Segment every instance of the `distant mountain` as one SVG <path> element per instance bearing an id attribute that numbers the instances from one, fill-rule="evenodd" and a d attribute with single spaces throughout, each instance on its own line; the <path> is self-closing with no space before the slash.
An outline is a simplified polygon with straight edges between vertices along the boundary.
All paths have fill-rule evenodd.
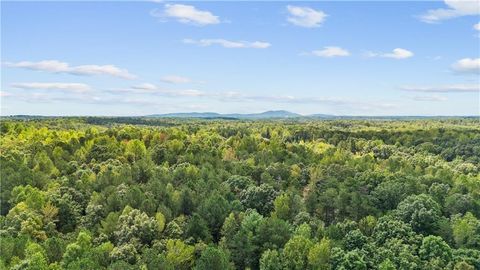
<path id="1" fill-rule="evenodd" d="M 283 110 L 277 110 L 275 111 L 268 111 L 260 113 L 246 114 L 222 114 L 211 112 L 201 112 L 179 113 L 157 114 L 152 115 L 148 115 L 147 117 L 170 118 L 224 118 L 247 119 L 262 119 L 285 118 L 298 118 L 303 117 L 302 115 Z"/>
<path id="2" fill-rule="evenodd" d="M 332 115 L 326 114 L 310 114 L 312 115 L 308 115 L 307 117 L 312 118 L 320 118 L 329 119 L 338 118 L 339 116 Z"/>
<path id="3" fill-rule="evenodd" d="M 198 112 L 178 113 L 156 114 L 144 116 L 146 117 L 155 118 L 186 118 L 209 119 L 249 119 L 253 120 L 266 119 L 296 119 L 339 120 L 343 119 L 350 120 L 367 120 L 371 119 L 384 120 L 396 119 L 409 120 L 421 119 L 440 118 L 457 118 L 454 116 L 360 116 L 333 115 L 325 114 L 317 114 L 303 115 L 283 110 L 272 110 L 259 113 L 241 114 L 236 113 L 230 114 L 223 114 L 212 112 Z M 478 118 L 478 116 L 462 116 L 465 117 L 471 117 Z"/>
<path id="4" fill-rule="evenodd" d="M 245 118 L 257 119 L 270 118 L 294 118 L 303 117 L 302 115 L 283 110 L 277 110 L 275 111 L 268 111 L 260 113 L 252 114 L 234 114 L 228 115 L 232 117 Z"/>
<path id="5" fill-rule="evenodd" d="M 218 113 L 210 112 L 190 112 L 186 113 L 175 113 L 159 114 L 147 115 L 147 117 L 151 117 L 174 118 L 211 118 L 222 117 L 222 115 Z"/>

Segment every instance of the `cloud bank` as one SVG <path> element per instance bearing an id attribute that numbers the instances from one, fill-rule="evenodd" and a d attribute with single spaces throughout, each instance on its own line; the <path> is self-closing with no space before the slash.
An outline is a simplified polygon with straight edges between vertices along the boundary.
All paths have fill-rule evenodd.
<path id="1" fill-rule="evenodd" d="M 415 96 L 410 99 L 412 99 L 416 101 L 420 101 L 437 102 L 445 101 L 449 100 L 445 97 L 436 95 L 432 95 L 430 96 Z"/>
<path id="2" fill-rule="evenodd" d="M 128 70 L 119 68 L 113 65 L 87 65 L 71 66 L 67 63 L 56 60 L 46 60 L 37 62 L 23 61 L 14 63 L 12 62 L 7 62 L 3 64 L 8 67 L 22 68 L 32 70 L 48 72 L 55 73 L 65 73 L 75 75 L 84 75 L 88 76 L 97 75 L 107 75 L 120 78 L 127 79 L 135 79 L 136 76 L 128 72 Z"/>
<path id="3" fill-rule="evenodd" d="M 475 92 L 479 92 L 480 90 L 480 85 L 473 84 L 469 85 L 465 84 L 458 84 L 454 85 L 450 85 L 430 86 L 403 86 L 399 89 L 406 91 L 420 92 L 431 93 L 458 93 Z"/>
<path id="4" fill-rule="evenodd" d="M 42 82 L 29 82 L 25 83 L 14 83 L 10 84 L 11 87 L 20 89 L 24 89 L 47 90 L 54 90 L 69 91 L 79 93 L 83 93 L 87 92 L 91 90 L 91 88 L 89 85 L 81 83 L 72 83 L 50 82 L 46 83 Z"/>

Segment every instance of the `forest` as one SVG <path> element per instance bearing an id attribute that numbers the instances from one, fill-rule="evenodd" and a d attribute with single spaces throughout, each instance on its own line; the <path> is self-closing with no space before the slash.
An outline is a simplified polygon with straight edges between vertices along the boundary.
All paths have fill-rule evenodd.
<path id="1" fill-rule="evenodd" d="M 248 269 L 254 270 L 299 269 L 323 270 L 332 269 L 450 269 L 461 270 L 480 269 L 480 123 L 478 118 L 293 120 L 166 119 L 128 118 L 59 117 L 55 118 L 2 118 L 0 125 L 0 204 L 0 269 L 119 269 L 195 269 L 199 270 Z"/>

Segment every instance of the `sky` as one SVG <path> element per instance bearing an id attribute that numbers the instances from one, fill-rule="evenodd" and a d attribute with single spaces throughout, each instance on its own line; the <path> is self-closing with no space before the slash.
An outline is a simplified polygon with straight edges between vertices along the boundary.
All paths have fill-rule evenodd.
<path id="1" fill-rule="evenodd" d="M 480 115 L 480 1 L 448 1 L 400 2 L 387 1 L 255 2 L 245 1 L 175 2 L 171 1 L 129 2 L 98 1 L 94 2 L 58 1 L 47 2 L 1 1 L 1 114 L 131 116 L 179 112 L 253 113 L 271 110 L 285 110 L 302 114 L 368 115 Z"/>

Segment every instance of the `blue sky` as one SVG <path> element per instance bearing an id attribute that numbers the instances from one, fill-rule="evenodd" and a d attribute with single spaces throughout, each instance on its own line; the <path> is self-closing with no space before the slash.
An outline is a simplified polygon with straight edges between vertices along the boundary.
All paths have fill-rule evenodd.
<path id="1" fill-rule="evenodd" d="M 480 108 L 479 91 L 480 77 L 480 2 L 449 0 L 430 2 L 24 2 L 12 1 L 2 2 L 2 70 L 1 95 L 2 115 L 19 114 L 64 115 L 140 115 L 171 112 L 210 111 L 224 113 L 246 113 L 281 109 L 304 114 L 319 113 L 346 115 L 478 115 Z"/>

